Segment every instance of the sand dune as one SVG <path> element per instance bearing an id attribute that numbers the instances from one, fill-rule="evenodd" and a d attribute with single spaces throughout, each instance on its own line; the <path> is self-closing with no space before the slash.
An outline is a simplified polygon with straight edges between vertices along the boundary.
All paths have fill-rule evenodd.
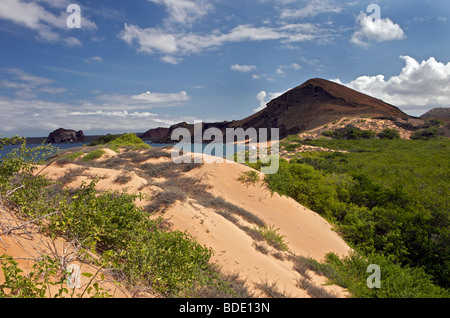
<path id="1" fill-rule="evenodd" d="M 241 227 L 217 213 L 213 208 L 203 206 L 192 197 L 182 202 L 178 201 L 161 214 L 171 224 L 172 228 L 187 231 L 196 238 L 198 242 L 211 248 L 215 251 L 212 261 L 220 265 L 224 272 L 238 272 L 241 277 L 247 279 L 247 286 L 254 292 L 255 296 L 268 297 L 256 285 L 261 284 L 275 284 L 279 290 L 289 297 L 310 297 L 305 289 L 298 287 L 298 281 L 303 276 L 294 267 L 290 256 L 299 255 L 321 260 L 327 252 L 334 252 L 340 255 L 346 255 L 350 250 L 346 243 L 333 230 L 329 223 L 316 213 L 302 206 L 292 199 L 271 193 L 262 183 L 247 185 L 237 180 L 242 172 L 251 169 L 236 162 L 206 164 L 184 173 L 184 176 L 201 179 L 202 183 L 208 186 L 209 193 L 216 197 L 222 197 L 228 202 L 248 211 L 278 229 L 279 233 L 284 236 L 290 252 L 280 252 L 266 244 L 265 248 L 267 252 L 263 253 L 255 248 L 256 243 Z M 123 171 L 116 169 L 89 167 L 89 169 L 80 170 L 80 175 L 66 185 L 74 188 L 79 186 L 83 181 L 88 182 L 95 177 L 99 177 L 98 190 L 116 189 L 120 190 L 125 188 L 131 193 L 142 192 L 152 196 L 162 189 L 150 184 L 134 171 Z M 70 171 L 81 167 L 75 163 L 62 166 L 51 164 L 40 173 L 51 179 L 56 180 Z M 22 250 L 9 247 L 7 251 L 0 241 L 0 254 L 5 253 L 18 257 L 24 254 Z M 334 293 L 341 298 L 346 296 L 345 290 L 336 286 L 322 286 L 326 290 Z M 309 272 L 311 282 L 318 286 L 323 285 L 327 279 Z M 129 174 L 129 181 L 124 184 L 117 183 L 116 178 L 124 173 Z M 109 152 L 97 162 L 116 156 L 115 152 Z M 148 159 L 146 163 L 155 163 L 165 161 L 162 159 Z M 117 297 L 127 297 L 126 293 L 116 293 Z M 41 237 L 35 236 L 33 240 L 41 240 Z M 144 206 L 150 202 L 138 202 Z M 11 239 L 1 236 L 3 241 Z M 240 220 L 244 225 L 246 220 Z"/>

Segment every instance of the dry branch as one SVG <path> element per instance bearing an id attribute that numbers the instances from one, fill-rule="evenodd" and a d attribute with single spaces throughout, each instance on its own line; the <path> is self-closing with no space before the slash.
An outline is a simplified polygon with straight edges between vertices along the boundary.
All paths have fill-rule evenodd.
<path id="1" fill-rule="evenodd" d="M 9 229 L 0 233 L 0 236 L 9 234 L 13 231 L 24 228 L 25 227 L 33 223 L 43 219 L 47 217 L 61 212 L 57 211 L 52 213 L 51 213 L 38 218 L 24 223 L 20 225 Z"/>

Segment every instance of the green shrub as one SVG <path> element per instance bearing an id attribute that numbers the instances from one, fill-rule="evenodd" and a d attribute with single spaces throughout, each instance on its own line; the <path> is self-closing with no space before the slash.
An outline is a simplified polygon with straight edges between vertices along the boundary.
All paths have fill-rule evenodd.
<path id="1" fill-rule="evenodd" d="M 112 135 L 110 134 L 106 134 L 108 135 L 103 135 L 98 138 L 97 140 L 90 143 L 89 146 L 105 145 L 112 141 L 122 136 L 121 134 Z"/>
<path id="2" fill-rule="evenodd" d="M 438 128 L 443 125 L 445 124 L 442 120 L 436 119 L 430 119 L 426 121 L 423 126 L 424 126 L 424 128 L 436 127 Z"/>
<path id="3" fill-rule="evenodd" d="M 260 177 L 258 172 L 253 170 L 249 170 L 251 171 L 246 171 L 240 174 L 238 181 L 248 184 L 255 184 L 259 182 L 260 181 Z"/>
<path id="4" fill-rule="evenodd" d="M 65 298 L 74 296 L 74 289 L 69 296 L 69 289 L 63 286 L 67 277 L 67 273 L 63 272 L 60 265 L 60 261 L 44 255 L 35 263 L 34 263 L 30 272 L 24 275 L 23 270 L 19 268 L 17 261 L 6 255 L 0 256 L 0 266 L 3 272 L 4 277 L 4 281 L 0 286 L 0 298 Z M 81 294 L 77 294 L 76 297 L 81 297 L 86 293 L 93 298 L 108 298 L 113 297 L 107 292 L 98 286 L 98 282 L 93 284 L 89 283 Z M 57 286 L 56 294 L 51 294 L 50 286 Z M 82 273 L 83 276 L 91 277 L 95 275 L 88 273 Z M 91 296 L 93 290 L 96 291 Z"/>
<path id="5" fill-rule="evenodd" d="M 152 147 L 151 146 L 145 143 L 138 137 L 133 133 L 127 133 L 109 142 L 108 145 L 111 149 L 117 152 L 119 148 L 126 148 L 130 147 L 134 150 L 150 149 Z"/>
<path id="6" fill-rule="evenodd" d="M 266 176 L 265 180 L 271 190 L 289 196 L 328 219 L 344 237 L 348 243 L 365 253 L 377 253 L 385 255 L 400 265 L 421 268 L 440 286 L 447 288 L 449 284 L 450 252 L 448 243 L 450 239 L 450 219 L 448 213 L 448 190 L 449 172 L 447 163 L 450 159 L 448 149 L 450 145 L 448 139 L 438 139 L 434 141 L 412 141 L 397 139 L 374 139 L 370 140 L 318 140 L 306 142 L 311 145 L 350 151 L 350 153 L 317 153 L 305 154 L 289 162 L 281 160 L 278 173 Z"/>
<path id="7" fill-rule="evenodd" d="M 430 127 L 425 129 L 421 129 L 414 131 L 410 138 L 410 139 L 415 140 L 426 140 L 433 139 L 438 137 L 438 127 L 436 126 L 432 126 Z"/>
<path id="8" fill-rule="evenodd" d="M 336 139 L 358 140 L 361 139 L 370 139 L 375 137 L 376 133 L 372 131 L 368 130 L 362 130 L 352 125 L 348 125 L 345 127 L 340 129 L 334 130 L 329 130 L 322 132 L 322 135 Z"/>
<path id="9" fill-rule="evenodd" d="M 279 228 L 275 228 L 275 226 L 273 225 L 269 225 L 267 226 L 261 227 L 261 226 L 256 228 L 255 231 L 259 232 L 264 238 L 267 242 L 268 244 L 281 251 L 289 251 L 289 247 L 285 241 L 286 236 L 279 234 Z"/>
<path id="10" fill-rule="evenodd" d="M 84 156 L 83 155 L 82 161 L 87 162 L 101 158 L 104 153 L 105 155 L 105 151 L 100 149 L 98 149 L 90 152 Z"/>
<path id="11" fill-rule="evenodd" d="M 365 257 L 355 253 L 341 259 L 336 255 L 331 253 L 326 256 L 324 264 L 316 266 L 329 278 L 331 283 L 337 284 L 349 290 L 352 296 L 356 298 L 448 298 L 450 293 L 446 290 L 433 284 L 432 277 L 424 272 L 421 268 L 402 267 L 394 263 L 384 256 L 373 254 Z M 367 285 L 367 280 L 371 274 L 366 271 L 371 263 L 380 266 L 380 280 L 381 284 L 380 288 L 369 288 Z"/>
<path id="12" fill-rule="evenodd" d="M 396 129 L 386 128 L 380 133 L 376 135 L 381 139 L 398 139 L 400 138 L 400 134 L 399 133 Z"/>
<path id="13" fill-rule="evenodd" d="M 238 294 L 233 290 L 234 282 L 228 283 L 218 269 L 209 263 L 213 250 L 199 244 L 189 233 L 164 230 L 160 219 L 150 218 L 149 213 L 136 206 L 135 201 L 145 199 L 143 195 L 132 195 L 125 192 L 109 191 L 99 193 L 96 189 L 97 179 L 88 184 L 82 184 L 76 191 L 54 187 L 47 179 L 31 174 L 35 170 L 34 159 L 50 148 L 29 149 L 25 146 L 7 156 L 0 164 L 0 198 L 3 207 L 13 207 L 21 212 L 22 221 L 31 220 L 40 227 L 42 232 L 54 238 L 62 237 L 82 243 L 83 248 L 97 254 L 97 261 L 108 268 L 110 273 L 130 287 L 150 289 L 166 296 L 192 296 L 205 288 L 211 293 L 219 292 L 228 297 Z M 58 273 L 53 271 L 42 272 L 38 269 L 28 276 L 23 276 L 15 263 L 10 260 L 1 258 L 1 266 L 8 280 L 0 286 L 0 297 L 13 292 L 14 296 L 33 297 L 43 297 L 50 282 L 55 282 L 55 277 L 59 279 Z M 94 292 L 94 297 L 108 297 L 97 284 L 93 284 L 87 292 Z"/>

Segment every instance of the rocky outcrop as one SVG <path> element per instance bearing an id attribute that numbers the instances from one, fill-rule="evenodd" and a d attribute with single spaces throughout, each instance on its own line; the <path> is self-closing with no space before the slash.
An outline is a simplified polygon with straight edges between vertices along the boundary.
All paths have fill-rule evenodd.
<path id="1" fill-rule="evenodd" d="M 140 136 L 141 139 L 147 141 L 153 142 L 157 142 L 168 135 L 169 131 L 169 128 L 159 127 L 157 128 L 151 129 L 146 132 Z"/>
<path id="2" fill-rule="evenodd" d="M 268 103 L 266 108 L 244 119 L 230 122 L 208 123 L 203 123 L 203 130 L 213 127 L 219 128 L 225 134 L 226 128 L 241 128 L 245 129 L 252 128 L 278 128 L 280 138 L 310 130 L 345 117 L 373 117 L 396 118 L 406 120 L 413 119 L 396 107 L 383 101 L 359 92 L 337 83 L 318 78 L 309 80 L 296 88 L 292 89 Z M 167 143 L 172 142 L 171 137 L 172 131 L 179 127 L 188 128 L 192 133 L 193 125 L 182 123 L 170 127 L 166 135 L 157 142 Z"/>
<path id="3" fill-rule="evenodd" d="M 85 142 L 86 138 L 83 132 L 83 131 L 68 130 L 63 128 L 60 128 L 50 133 L 47 139 L 47 143 L 78 143 Z"/>

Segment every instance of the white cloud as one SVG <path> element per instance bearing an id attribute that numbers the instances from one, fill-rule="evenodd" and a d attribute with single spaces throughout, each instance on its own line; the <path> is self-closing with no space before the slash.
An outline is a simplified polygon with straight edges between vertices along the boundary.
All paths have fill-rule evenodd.
<path id="1" fill-rule="evenodd" d="M 41 2 L 45 3 L 50 6 L 52 7 L 59 8 L 68 8 L 66 7 L 70 4 L 69 0 L 35 0 L 35 2 Z"/>
<path id="2" fill-rule="evenodd" d="M 351 42 L 359 46 L 364 47 L 368 47 L 371 43 L 375 42 L 379 43 L 388 41 L 401 40 L 405 38 L 406 36 L 402 28 L 397 24 L 393 22 L 388 18 L 373 19 L 372 16 L 369 16 L 362 12 L 358 16 L 356 20 L 357 25 L 357 29 L 354 33 L 351 38 Z"/>
<path id="3" fill-rule="evenodd" d="M 91 116 L 112 117 L 120 117 L 124 118 L 129 117 L 141 118 L 154 117 L 158 115 L 148 112 L 137 112 L 137 111 L 130 113 L 129 112 L 125 110 L 121 111 L 108 111 L 98 110 L 100 111 L 82 112 L 71 112 L 67 114 L 70 116 Z"/>
<path id="4" fill-rule="evenodd" d="M 33 75 L 26 72 L 20 69 L 14 68 L 9 68 L 7 69 L 0 69 L 0 73 L 4 77 L 9 77 L 9 79 L 4 79 L 0 81 L 0 87 L 5 87 L 14 90 L 16 95 L 21 98 L 35 98 L 38 93 L 43 93 L 53 95 L 64 93 L 67 90 L 64 88 L 57 88 L 47 85 L 52 84 L 53 80 L 46 78 Z"/>
<path id="5" fill-rule="evenodd" d="M 256 66 L 252 65 L 243 65 L 235 64 L 231 66 L 231 70 L 244 73 L 254 71 L 252 70 L 256 70 Z"/>
<path id="6" fill-rule="evenodd" d="M 276 74 L 281 76 L 285 76 L 286 75 L 286 71 L 284 70 L 288 70 L 291 69 L 297 71 L 301 70 L 302 68 L 299 64 L 295 63 L 290 63 L 292 64 L 284 65 L 280 65 L 276 71 Z"/>
<path id="7" fill-rule="evenodd" d="M 281 76 L 285 76 L 286 74 L 282 67 L 280 67 L 276 70 L 276 74 Z"/>
<path id="8" fill-rule="evenodd" d="M 265 108 L 267 103 L 276 98 L 284 94 L 284 92 L 268 93 L 266 93 L 265 91 L 261 91 L 256 95 L 256 99 L 257 99 L 259 103 L 259 107 L 253 110 L 256 112 L 260 111 Z"/>
<path id="9" fill-rule="evenodd" d="M 69 14 L 65 10 L 61 10 L 68 2 L 56 0 L 41 0 L 37 2 L 24 2 L 20 0 L 2 0 L 0 3 L 0 19 L 8 20 L 27 28 L 37 31 L 39 39 L 48 42 L 56 42 L 62 40 L 59 31 L 67 29 L 66 21 Z M 84 17 L 82 17 L 82 28 L 87 29 L 96 29 L 97 27 L 95 23 Z M 67 45 L 79 45 L 79 39 L 75 42 L 74 38 L 62 39 Z M 38 3 L 42 3 L 53 8 L 58 8 L 59 15 L 54 14 Z"/>
<path id="10" fill-rule="evenodd" d="M 189 100 L 189 98 L 188 94 L 184 91 L 182 91 L 178 93 L 154 93 L 147 91 L 146 93 L 131 96 L 132 99 L 142 101 L 151 104 L 156 104 L 154 103 L 163 104 L 170 104 L 184 102 Z"/>
<path id="11" fill-rule="evenodd" d="M 118 36 L 125 42 L 130 45 L 137 44 L 137 51 L 152 54 L 161 54 L 164 56 L 184 56 L 201 52 L 208 49 L 214 49 L 229 43 L 272 41 L 278 41 L 284 44 L 295 43 L 314 40 L 323 41 L 330 36 L 331 32 L 313 24 L 306 23 L 304 24 L 290 24 L 279 27 L 254 26 L 249 24 L 241 25 L 235 27 L 227 32 L 222 32 L 218 30 L 214 30 L 209 34 L 202 34 L 179 32 L 173 32 L 160 28 L 141 28 L 138 26 L 125 24 L 123 29 Z"/>
<path id="12" fill-rule="evenodd" d="M 166 63 L 175 65 L 179 64 L 181 60 L 183 59 L 179 58 L 173 56 L 167 55 L 162 57 L 161 56 L 161 61 L 165 62 Z"/>
<path id="13" fill-rule="evenodd" d="M 97 101 L 50 102 L 42 99 L 16 98 L 8 98 L 0 95 L 0 110 L 2 114 L 0 118 L 1 135 L 16 134 L 23 136 L 47 136 L 49 132 L 61 127 L 68 129 L 82 130 L 87 134 L 121 133 L 126 132 L 142 132 L 161 126 L 169 126 L 179 122 L 193 120 L 193 116 L 173 116 L 159 115 L 148 110 L 154 106 L 182 105 L 182 102 L 173 102 L 174 99 L 185 99 L 184 94 L 179 94 L 181 98 L 176 98 L 171 94 L 160 94 L 159 99 L 160 103 L 165 100 L 168 104 L 152 104 L 145 100 L 133 100 L 131 95 L 110 95 L 99 96 Z M 170 96 L 164 100 L 163 96 Z"/>
<path id="14" fill-rule="evenodd" d="M 162 29 L 153 28 L 141 29 L 140 27 L 133 25 L 129 25 L 125 23 L 123 31 L 119 35 L 120 38 L 128 44 L 132 45 L 135 40 L 138 44 L 138 51 L 147 53 L 151 54 L 155 52 L 158 52 L 166 54 L 171 54 L 176 53 L 178 49 L 177 44 L 177 40 L 175 36 L 171 34 L 167 33 Z"/>
<path id="15" fill-rule="evenodd" d="M 99 56 L 95 56 L 87 58 L 84 61 L 87 63 L 91 64 L 95 63 L 99 63 L 103 62 L 103 58 Z"/>
<path id="16" fill-rule="evenodd" d="M 172 25 L 173 24 L 184 26 L 191 26 L 196 21 L 207 14 L 207 13 L 213 9 L 212 4 L 207 0 L 148 0 L 148 1 L 165 6 L 167 11 L 169 15 L 165 20 L 166 24 Z"/>
<path id="17" fill-rule="evenodd" d="M 319 14 L 324 13 L 340 13 L 343 9 L 341 5 L 336 3 L 335 1 L 325 0 L 313 0 L 308 2 L 305 6 L 300 8 L 290 9 L 285 8 L 281 10 L 280 19 L 296 19 L 303 18 L 314 17 Z"/>
<path id="18" fill-rule="evenodd" d="M 402 110 L 411 115 L 418 116 L 435 107 L 450 107 L 450 61 L 446 64 L 439 62 L 433 57 L 419 62 L 413 58 L 408 56 L 399 57 L 405 61 L 405 65 L 401 71 L 400 74 L 387 79 L 382 75 L 372 76 L 362 76 L 348 83 L 343 83 L 338 79 L 333 80 L 353 89 L 383 100 L 402 109 Z"/>
<path id="19" fill-rule="evenodd" d="M 72 37 L 67 37 L 69 38 L 65 38 L 63 41 L 67 47 L 70 47 L 83 46 L 82 42 L 76 38 Z"/>
<path id="20" fill-rule="evenodd" d="M 295 70 L 301 70 L 302 68 L 299 64 L 295 63 L 291 63 L 293 64 L 290 64 L 291 68 Z"/>
<path id="21" fill-rule="evenodd" d="M 33 86 L 44 85 L 49 84 L 54 81 L 50 79 L 33 75 L 26 72 L 20 69 L 14 68 L 4 69 L 5 72 L 10 74 L 13 78 L 13 79 L 25 82 Z"/>

